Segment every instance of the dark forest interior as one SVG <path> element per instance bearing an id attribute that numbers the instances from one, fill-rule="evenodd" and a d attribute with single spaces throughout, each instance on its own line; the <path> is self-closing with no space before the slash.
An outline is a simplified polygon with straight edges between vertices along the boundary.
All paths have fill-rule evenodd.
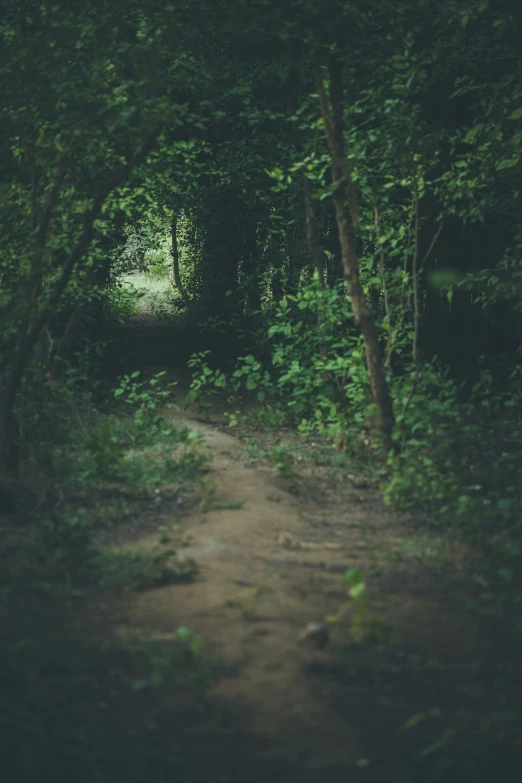
<path id="1" fill-rule="evenodd" d="M 210 783 L 355 781 L 519 781 L 522 758 L 522 7 L 485 0 L 221 0 L 44 2 L 4 0 L 0 24 L 0 228 L 0 559 L 2 767 L 5 781 L 206 781 Z"/>

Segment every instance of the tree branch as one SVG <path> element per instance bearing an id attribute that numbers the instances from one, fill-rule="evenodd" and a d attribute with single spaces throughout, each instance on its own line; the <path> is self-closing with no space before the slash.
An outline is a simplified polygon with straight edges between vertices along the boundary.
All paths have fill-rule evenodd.
<path id="1" fill-rule="evenodd" d="M 162 129 L 158 126 L 146 138 L 139 152 L 106 183 L 95 197 L 91 208 L 84 216 L 82 233 L 63 265 L 61 274 L 32 325 L 21 337 L 14 354 L 12 366 L 4 392 L 1 426 L 4 442 L 4 451 L 3 458 L 5 466 L 10 473 L 16 472 L 18 468 L 18 457 L 16 445 L 13 440 L 15 427 L 13 411 L 17 394 L 24 375 L 28 360 L 42 330 L 57 306 L 70 278 L 75 266 L 86 253 L 94 235 L 94 223 L 106 199 L 120 183 L 126 180 L 136 167 L 142 163 L 153 148 Z M 52 200 L 50 196 L 48 207 Z"/>

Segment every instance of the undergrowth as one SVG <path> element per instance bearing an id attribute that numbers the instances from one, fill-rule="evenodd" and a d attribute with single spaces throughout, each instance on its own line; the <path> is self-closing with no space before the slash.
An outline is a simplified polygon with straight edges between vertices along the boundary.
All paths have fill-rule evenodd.
<path id="1" fill-rule="evenodd" d="M 44 378 L 39 406 L 26 406 L 21 417 L 26 442 L 41 444 L 25 465 L 30 504 L 22 504 L 3 520 L 0 548 L 0 620 L 3 628 L 0 649 L 0 682 L 3 741 L 2 765 L 10 780 L 46 777 L 55 781 L 120 779 L 121 769 L 126 768 L 126 780 L 140 780 L 154 768 L 161 778 L 164 766 L 152 757 L 141 767 L 140 755 L 130 749 L 127 729 L 134 731 L 144 749 L 146 734 L 139 716 L 154 704 L 143 700 L 152 689 L 174 689 L 174 700 L 197 705 L 220 667 L 204 653 L 201 638 L 183 625 L 173 629 L 170 639 L 153 643 L 137 639 L 124 642 L 111 641 L 103 628 L 88 632 L 90 622 L 85 619 L 108 592 L 152 589 L 193 579 L 198 572 L 195 561 L 180 557 L 164 536 L 153 549 L 119 549 L 99 543 L 99 532 L 110 527 L 112 534 L 140 515 L 160 512 L 165 501 L 171 506 L 195 496 L 207 459 L 199 452 L 199 438 L 184 429 L 174 428 L 162 415 L 169 403 L 170 389 L 160 374 L 145 383 L 136 372 L 122 377 L 110 394 L 98 399 L 98 406 L 73 371 L 57 382 Z M 126 715 L 124 733 L 117 729 L 120 714 Z M 44 485 L 37 496 L 39 475 Z M 77 630 L 77 617 L 82 617 L 81 630 Z"/>
<path id="2" fill-rule="evenodd" d="M 383 460 L 374 426 L 376 408 L 370 399 L 362 343 L 354 329 L 341 289 L 322 290 L 309 286 L 280 302 L 251 343 L 259 346 L 256 352 L 238 357 L 233 371 L 224 371 L 208 350 L 194 354 L 188 364 L 194 375 L 186 404 L 220 395 L 227 398 L 234 412 L 229 414 L 229 424 L 251 434 L 247 450 L 250 458 L 269 457 L 281 475 L 292 476 L 298 465 L 299 446 L 269 445 L 263 433 L 276 433 L 287 427 L 301 435 L 308 461 L 349 469 L 354 462 L 381 482 L 385 503 L 436 528 L 442 537 L 446 529 L 466 540 L 473 555 L 473 570 L 491 591 L 500 647 L 485 676 L 493 679 L 493 696 L 486 707 L 472 715 L 443 715 L 439 734 L 426 750 L 426 757 L 439 756 L 442 763 L 475 733 L 486 743 L 504 738 L 510 753 L 522 752 L 514 737 L 521 724 L 519 666 L 513 663 L 522 648 L 522 624 L 519 611 L 522 600 L 522 440 L 520 368 L 513 370 L 507 391 L 495 383 L 487 367 L 480 370 L 472 390 L 459 386 L 438 359 L 411 361 L 406 344 L 397 348 L 399 372 L 388 376 L 396 414 L 393 451 Z M 400 542 L 393 556 L 415 557 L 419 551 Z M 421 556 L 437 561 L 438 553 L 426 549 Z"/>

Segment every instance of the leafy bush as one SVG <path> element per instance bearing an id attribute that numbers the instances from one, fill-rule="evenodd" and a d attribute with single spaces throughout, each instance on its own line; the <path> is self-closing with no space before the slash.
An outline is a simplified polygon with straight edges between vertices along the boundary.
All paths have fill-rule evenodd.
<path id="1" fill-rule="evenodd" d="M 465 456 L 462 452 L 463 438 L 475 433 L 474 427 L 463 419 L 463 408 L 458 399 L 458 388 L 443 369 L 434 362 L 424 365 L 413 378 L 403 377 L 395 381 L 394 396 L 396 407 L 403 410 L 397 417 L 395 440 L 398 449 L 391 453 L 388 459 L 391 476 L 385 489 L 385 500 L 402 509 L 422 509 L 431 516 L 443 515 L 452 509 L 458 495 L 465 469 Z M 415 391 L 406 410 L 404 410 L 411 392 L 412 383 L 416 384 Z"/>
<path id="2" fill-rule="evenodd" d="M 136 427 L 135 422 L 108 418 L 97 424 L 84 441 L 74 444 L 65 444 L 57 451 L 55 462 L 62 479 L 70 484 L 89 482 L 113 482 L 126 483 L 135 487 L 144 487 L 175 483 L 196 478 L 203 468 L 207 458 L 197 450 L 198 436 L 186 430 L 176 430 L 162 423 L 162 428 L 156 432 L 155 439 L 149 431 L 143 438 L 141 426 Z"/>
<path id="3" fill-rule="evenodd" d="M 93 556 L 94 551 L 91 541 L 91 521 L 85 510 L 79 509 L 75 514 L 57 514 L 42 521 L 36 539 L 36 553 L 44 556 L 46 576 L 70 583 L 77 583 L 84 574 L 84 569 Z"/>
<path id="4" fill-rule="evenodd" d="M 173 382 L 165 385 L 162 381 L 166 373 L 165 371 L 157 373 L 148 381 L 139 381 L 140 371 L 135 371 L 129 375 L 124 375 L 120 380 L 120 384 L 114 391 L 114 397 L 121 400 L 127 405 L 132 406 L 134 410 L 134 424 L 141 437 L 146 441 L 154 438 L 162 432 L 168 434 L 165 421 L 157 412 L 160 405 L 167 406 L 172 404 L 168 402 L 172 388 L 177 384 Z"/>
<path id="5" fill-rule="evenodd" d="M 273 312 L 273 322 L 267 330 L 267 342 L 263 347 L 263 353 L 268 349 L 270 360 L 266 363 L 250 354 L 238 358 L 234 370 L 228 374 L 209 365 L 210 350 L 194 354 L 188 364 L 193 374 L 191 387 L 185 401 L 189 404 L 199 399 L 203 393 L 214 394 L 221 390 L 226 391 L 234 398 L 242 392 L 253 394 L 263 407 L 256 408 L 255 419 L 277 427 L 285 423 L 294 423 L 304 433 L 317 432 L 335 437 L 346 425 L 349 416 L 351 429 L 355 435 L 364 425 L 372 410 L 369 398 L 367 376 L 361 339 L 353 329 L 352 318 L 342 283 L 332 289 L 319 289 L 315 282 L 303 287 L 297 295 L 281 300 Z"/>
<path id="6" fill-rule="evenodd" d="M 388 457 L 390 477 L 384 491 L 385 499 L 397 507 L 409 511 L 422 510 L 432 518 L 449 520 L 467 526 L 475 535 L 501 522 L 503 528 L 520 525 L 519 513 L 521 496 L 519 478 L 522 460 L 520 456 L 520 433 L 509 417 L 514 399 L 512 394 L 495 394 L 491 387 L 491 375 L 486 371 L 474 387 L 471 397 L 463 401 L 461 390 L 436 360 L 419 368 L 413 381 L 417 387 L 405 411 L 397 416 L 396 442 L 397 450 Z M 396 381 L 394 391 L 397 408 L 404 406 L 410 395 L 412 382 L 404 377 Z"/>
<path id="7" fill-rule="evenodd" d="M 140 294 L 134 287 L 125 285 L 119 281 L 110 284 L 102 290 L 102 294 L 103 314 L 109 323 L 114 322 L 125 323 L 129 317 L 137 313 Z"/>

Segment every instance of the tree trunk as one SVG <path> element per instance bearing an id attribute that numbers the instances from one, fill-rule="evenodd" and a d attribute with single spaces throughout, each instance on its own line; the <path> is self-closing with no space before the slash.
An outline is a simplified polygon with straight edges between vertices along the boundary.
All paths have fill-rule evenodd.
<path id="1" fill-rule="evenodd" d="M 302 271 L 301 256 L 299 253 L 299 248 L 297 244 L 295 232 L 293 230 L 285 235 L 285 249 L 288 261 L 285 289 L 286 295 L 296 296 L 299 290 L 300 280 Z"/>
<path id="2" fill-rule="evenodd" d="M 320 288 L 324 289 L 324 254 L 319 242 L 316 219 L 315 214 L 312 197 L 312 187 L 309 179 L 305 175 L 303 179 L 305 209 L 306 221 L 306 233 L 308 248 L 314 267 L 318 275 L 318 283 Z"/>
<path id="3" fill-rule="evenodd" d="M 311 181 L 305 175 L 303 179 L 305 209 L 306 221 L 306 233 L 308 248 L 315 269 L 317 273 L 318 286 L 322 291 L 325 287 L 324 272 L 324 253 L 319 241 L 315 211 L 313 205 Z M 327 352 L 324 337 L 324 321 L 321 305 L 318 310 L 317 319 L 319 350 L 320 355 L 324 360 Z M 323 380 L 328 381 L 328 373 L 323 372 Z"/>
<path id="4" fill-rule="evenodd" d="M 244 244 L 242 252 L 242 271 L 246 279 L 245 313 L 248 319 L 261 308 L 261 257 L 262 245 L 258 240 L 258 220 L 252 215 L 247 215 L 246 222 L 244 240 Z"/>
<path id="5" fill-rule="evenodd" d="M 358 209 L 356 189 L 348 166 L 343 156 L 342 99 L 342 88 L 340 74 L 336 64 L 332 63 L 329 70 L 330 100 L 328 101 L 321 71 L 317 63 L 312 61 L 325 134 L 332 163 L 332 178 L 335 186 L 334 197 L 335 210 L 344 275 L 354 314 L 355 322 L 363 337 L 368 374 L 372 397 L 378 409 L 378 424 L 385 452 L 392 450 L 392 435 L 395 422 L 392 401 L 386 378 L 377 327 L 360 282 L 356 234 L 358 222 Z"/>
<path id="6" fill-rule="evenodd" d="M 171 235 L 172 245 L 171 249 L 172 261 L 172 269 L 173 279 L 175 286 L 179 292 L 183 301 L 186 301 L 187 297 L 180 275 L 179 258 L 179 251 L 177 237 L 177 215 L 175 212 L 172 217 L 171 230 Z"/>
<path id="7" fill-rule="evenodd" d="M 278 302 L 282 300 L 284 296 L 283 281 L 283 272 L 280 266 L 276 267 L 277 266 L 272 265 L 271 274 L 271 279 L 270 281 L 272 297 L 275 302 Z"/>

